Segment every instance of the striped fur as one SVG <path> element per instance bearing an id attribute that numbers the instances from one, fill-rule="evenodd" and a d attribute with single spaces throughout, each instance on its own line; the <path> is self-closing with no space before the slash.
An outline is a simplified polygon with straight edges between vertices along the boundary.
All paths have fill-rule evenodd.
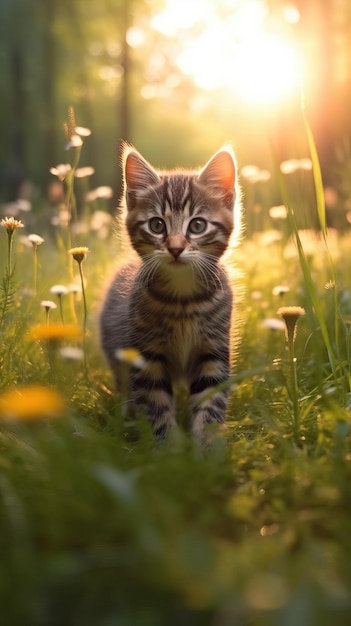
<path id="1" fill-rule="evenodd" d="M 150 421 L 156 438 L 163 438 L 176 423 L 174 402 L 176 384 L 185 383 L 189 391 L 192 415 L 191 427 L 195 436 L 202 437 L 206 426 L 213 423 L 224 423 L 228 390 L 217 388 L 228 379 L 230 364 L 230 328 L 232 305 L 232 292 L 226 272 L 220 264 L 220 259 L 228 246 L 234 225 L 234 210 L 236 195 L 236 171 L 234 158 L 230 149 L 224 148 L 214 155 L 202 170 L 193 173 L 180 170 L 163 172 L 153 169 L 135 149 L 125 145 L 123 154 L 126 215 L 126 224 L 131 243 L 139 256 L 138 262 L 127 264 L 118 272 L 107 293 L 101 316 L 101 342 L 115 376 L 117 388 L 120 383 L 120 366 L 116 358 L 116 349 L 134 347 L 144 356 L 145 366 L 141 369 L 131 368 L 130 381 L 129 409 L 145 414 Z"/>

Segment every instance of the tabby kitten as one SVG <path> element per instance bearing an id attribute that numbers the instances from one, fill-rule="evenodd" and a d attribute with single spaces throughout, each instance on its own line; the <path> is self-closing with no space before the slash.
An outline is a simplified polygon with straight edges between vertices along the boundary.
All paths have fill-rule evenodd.
<path id="1" fill-rule="evenodd" d="M 197 172 L 155 170 L 135 149 L 125 145 L 122 150 L 126 211 L 126 224 L 131 244 L 140 257 L 126 265 L 118 272 L 107 293 L 101 316 L 101 342 L 114 374 L 117 388 L 120 382 L 120 366 L 115 352 L 126 347 L 139 350 L 145 361 L 143 369 L 131 367 L 129 385 L 129 408 L 147 415 L 156 438 L 163 438 L 176 423 L 174 402 L 175 388 L 178 382 L 184 382 L 189 390 L 191 411 L 191 427 L 194 435 L 202 438 L 205 426 L 224 422 L 229 387 L 217 388 L 229 377 L 230 359 L 230 331 L 232 304 L 232 293 L 227 274 L 219 261 L 227 247 L 233 230 L 236 194 L 236 169 L 234 157 L 230 148 L 223 148 L 214 155 L 203 169 Z"/>

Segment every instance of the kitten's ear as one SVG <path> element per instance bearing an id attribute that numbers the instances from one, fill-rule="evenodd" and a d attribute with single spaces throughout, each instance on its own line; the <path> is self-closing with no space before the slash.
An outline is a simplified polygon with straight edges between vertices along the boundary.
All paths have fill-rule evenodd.
<path id="1" fill-rule="evenodd" d="M 131 192 L 137 195 L 139 190 L 140 192 L 151 185 L 154 185 L 160 182 L 160 178 L 157 173 L 145 159 L 134 149 L 126 144 L 124 144 L 122 148 L 122 157 L 125 185 L 127 194 Z"/>
<path id="2" fill-rule="evenodd" d="M 236 168 L 234 155 L 230 148 L 226 147 L 217 152 L 209 161 L 199 174 L 199 181 L 206 186 L 218 191 L 228 204 L 232 205 L 235 192 L 236 172 Z"/>

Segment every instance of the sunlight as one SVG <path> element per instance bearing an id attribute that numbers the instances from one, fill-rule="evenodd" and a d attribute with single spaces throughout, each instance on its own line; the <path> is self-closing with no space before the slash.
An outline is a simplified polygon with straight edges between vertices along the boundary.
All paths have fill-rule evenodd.
<path id="1" fill-rule="evenodd" d="M 236 2 L 232 11 L 228 11 L 228 4 L 225 19 L 214 11 L 214 3 L 209 0 L 187 3 L 188 12 L 184 23 L 184 13 L 178 9 L 183 0 L 168 0 L 163 11 L 152 19 L 152 27 L 167 36 L 178 36 L 182 46 L 175 59 L 178 66 L 184 74 L 192 78 L 198 87 L 205 90 L 227 89 L 246 102 L 256 106 L 263 106 L 283 100 L 299 88 L 301 65 L 298 53 L 292 42 L 286 37 L 268 29 L 266 24 L 268 13 L 267 5 L 261 0 L 250 0 L 244 3 Z M 283 14 L 284 23 L 298 19 L 298 14 L 293 12 L 294 7 L 290 6 L 287 15 Z M 192 35 L 190 28 L 197 34 Z"/>

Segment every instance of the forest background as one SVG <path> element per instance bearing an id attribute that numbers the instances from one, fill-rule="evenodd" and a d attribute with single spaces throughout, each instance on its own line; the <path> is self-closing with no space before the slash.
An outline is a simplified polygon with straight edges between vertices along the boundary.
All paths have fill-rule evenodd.
<path id="1" fill-rule="evenodd" d="M 92 136 L 86 141 L 80 164 L 95 167 L 90 184 L 112 186 L 111 211 L 117 203 L 120 190 L 118 146 L 121 138 L 131 142 L 155 165 L 163 167 L 200 165 L 224 143 L 233 143 L 240 166 L 252 164 L 265 169 L 272 167 L 272 152 L 279 161 L 308 156 L 304 129 L 301 119 L 301 92 L 316 142 L 325 185 L 338 189 L 331 201 L 338 204 L 342 214 L 336 225 L 347 226 L 348 174 L 351 164 L 349 140 L 351 117 L 349 102 L 351 90 L 351 5 L 345 0 L 299 1 L 291 5 L 281 0 L 220 1 L 104 0 L 3 0 L 0 9 L 0 137 L 0 202 L 12 201 L 29 194 L 37 207 L 45 204 L 52 179 L 49 168 L 68 159 L 64 149 L 63 123 L 67 117 L 67 108 L 73 105 L 78 123 L 93 130 Z M 270 44 L 276 37 L 291 47 L 292 65 L 279 46 L 267 53 L 263 32 Z M 274 204 L 280 201 L 273 181 L 263 202 Z M 248 203 L 257 204 L 251 193 Z"/>

